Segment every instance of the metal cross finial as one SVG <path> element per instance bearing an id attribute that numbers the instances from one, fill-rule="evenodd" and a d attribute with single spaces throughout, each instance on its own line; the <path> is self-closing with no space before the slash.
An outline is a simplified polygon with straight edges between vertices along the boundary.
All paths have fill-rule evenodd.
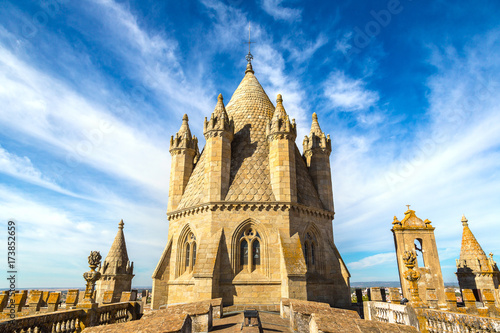
<path id="1" fill-rule="evenodd" d="M 251 44 L 256 42 L 251 42 L 251 30 L 250 21 L 249 23 L 248 31 L 249 33 L 249 38 L 247 43 L 249 48 L 249 51 L 245 58 L 248 62 L 249 64 L 252 61 L 253 57 L 251 53 Z"/>

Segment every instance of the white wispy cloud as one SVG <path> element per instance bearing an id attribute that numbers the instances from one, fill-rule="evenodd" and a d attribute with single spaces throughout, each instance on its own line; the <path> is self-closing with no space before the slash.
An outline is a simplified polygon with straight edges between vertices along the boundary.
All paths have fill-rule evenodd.
<path id="1" fill-rule="evenodd" d="M 395 253 L 391 252 L 387 253 L 381 253 L 369 256 L 355 262 L 352 262 L 348 264 L 348 268 L 354 270 L 358 269 L 362 269 L 379 265 L 382 265 L 391 262 L 396 262 L 396 257 Z"/>
<path id="2" fill-rule="evenodd" d="M 265 12 L 271 16 L 276 20 L 291 21 L 291 22 L 296 21 L 301 21 L 302 9 L 285 7 L 283 5 L 284 0 L 262 0 L 261 4 L 262 8 Z"/>
<path id="3" fill-rule="evenodd" d="M 315 40 L 311 40 L 307 39 L 302 43 L 298 42 L 296 36 L 288 38 L 284 40 L 283 45 L 290 53 L 289 61 L 298 65 L 300 65 L 312 59 L 316 51 L 328 43 L 328 37 L 322 33 L 320 33 Z"/>
<path id="4" fill-rule="evenodd" d="M 365 84 L 361 79 L 353 79 L 349 77 L 342 71 L 336 71 L 331 74 L 324 84 L 324 95 L 330 100 L 332 104 L 331 106 L 342 111 L 350 111 L 365 110 L 375 105 L 379 98 L 379 96 L 377 92 L 366 89 Z"/>
<path id="5" fill-rule="evenodd" d="M 40 170 L 34 167 L 30 159 L 26 156 L 22 157 L 9 152 L 0 145 L 0 172 L 19 179 L 50 189 L 63 194 L 74 195 L 74 194 L 62 188 L 53 181 L 44 176 Z"/>

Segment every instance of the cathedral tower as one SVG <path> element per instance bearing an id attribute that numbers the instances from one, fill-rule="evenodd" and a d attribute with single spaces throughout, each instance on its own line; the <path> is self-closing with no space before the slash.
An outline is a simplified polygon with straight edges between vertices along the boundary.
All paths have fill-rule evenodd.
<path id="1" fill-rule="evenodd" d="M 334 243 L 332 222 L 334 215 L 328 157 L 319 159 L 321 166 L 314 161 L 309 168 L 295 144 L 296 126 L 286 113 L 280 94 L 274 107 L 254 73 L 249 54 L 245 75 L 228 103 L 224 105 L 220 94 L 210 119 L 204 121 L 205 148 L 197 155 L 196 138 L 190 134 L 186 115 L 179 133 L 171 141 L 171 152 L 184 157 L 172 158 L 168 212 L 169 226 L 167 244 L 153 274 L 153 309 L 168 304 L 222 297 L 224 305 L 245 304 L 277 305 L 282 297 L 322 301 L 337 306 L 350 305 L 349 273 Z M 315 131 L 319 141 L 313 148 L 329 149 L 329 139 Z M 320 168 L 328 168 L 328 172 L 320 172 Z M 330 192 L 324 190 L 327 183 L 330 187 Z"/>
<path id="2" fill-rule="evenodd" d="M 418 285 L 420 298 L 431 307 L 446 307 L 446 302 L 444 290 L 444 284 L 434 232 L 435 228 L 431 225 L 431 221 L 427 219 L 424 221 L 417 217 L 414 210 L 409 209 L 408 205 L 408 209 L 405 213 L 405 217 L 400 222 L 395 216 L 394 218 L 392 231 L 394 235 L 394 239 L 401 285 L 403 293 L 403 297 L 410 299 L 409 287 L 410 289 L 409 281 L 404 278 L 406 267 L 403 260 L 404 251 L 413 251 L 417 256 L 417 265 L 415 268 L 421 275 Z"/>
<path id="3" fill-rule="evenodd" d="M 124 223 L 122 219 L 119 224 L 117 235 L 116 235 L 111 247 L 101 267 L 98 269 L 101 274 L 101 278 L 97 281 L 96 294 L 96 302 L 101 303 L 103 299 L 104 292 L 109 291 L 113 291 L 113 295 L 112 302 L 119 302 L 123 291 L 130 291 L 132 278 L 134 277 L 133 270 L 133 264 L 129 260 L 123 231 Z"/>
<path id="4" fill-rule="evenodd" d="M 463 232 L 460 257 L 457 261 L 457 278 L 461 289 L 471 289 L 474 293 L 476 301 L 483 301 L 483 290 L 488 289 L 494 294 L 496 306 L 500 308 L 500 296 L 499 283 L 500 273 L 496 263 L 493 259 L 492 252 L 488 258 L 473 234 L 468 225 L 468 220 L 463 216 L 462 218 Z"/>

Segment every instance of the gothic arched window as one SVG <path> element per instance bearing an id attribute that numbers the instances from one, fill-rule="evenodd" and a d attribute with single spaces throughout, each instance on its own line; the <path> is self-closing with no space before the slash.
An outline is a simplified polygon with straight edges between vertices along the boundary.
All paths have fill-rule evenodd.
<path id="1" fill-rule="evenodd" d="M 240 269 L 250 272 L 259 268 L 261 263 L 261 252 L 260 243 L 261 241 L 259 233 L 252 228 L 253 227 L 249 227 L 241 233 L 239 240 L 240 242 Z"/>
<path id="2" fill-rule="evenodd" d="M 190 232 L 186 238 L 184 244 L 184 264 L 184 271 L 186 271 L 191 272 L 196 262 L 196 238 L 192 232 Z"/>
<path id="3" fill-rule="evenodd" d="M 303 246 L 304 256 L 305 262 L 308 269 L 309 270 L 315 270 L 316 268 L 316 254 L 317 242 L 316 238 L 313 233 L 309 232 L 307 232 L 305 238 Z"/>

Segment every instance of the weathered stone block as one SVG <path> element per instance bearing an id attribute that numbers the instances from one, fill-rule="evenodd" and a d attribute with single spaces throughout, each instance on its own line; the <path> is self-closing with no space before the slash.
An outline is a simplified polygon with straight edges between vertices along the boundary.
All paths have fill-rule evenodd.
<path id="1" fill-rule="evenodd" d="M 121 297 L 120 302 L 124 302 L 135 301 L 137 300 L 137 290 L 133 290 L 126 292 L 122 292 L 122 293 Z"/>
<path id="2" fill-rule="evenodd" d="M 21 312 L 23 307 L 27 306 L 26 305 L 26 303 L 28 292 L 27 290 L 23 290 L 18 292 L 17 292 L 13 295 L 11 297 L 13 296 L 14 297 L 14 301 L 16 312 Z"/>
<path id="3" fill-rule="evenodd" d="M 31 313 L 35 312 L 40 310 L 42 299 L 42 292 L 37 290 L 33 290 L 29 292 L 29 297 L 27 301 L 28 307 L 28 311 Z"/>
<path id="4" fill-rule="evenodd" d="M 71 289 L 69 290 L 68 290 L 66 298 L 66 308 L 69 309 L 76 306 L 78 303 L 80 291 L 77 289 Z"/>
<path id="5" fill-rule="evenodd" d="M 382 302 L 383 300 L 381 290 L 381 288 L 377 287 L 372 287 L 368 289 L 369 300 L 372 301 L 377 301 Z"/>
<path id="6" fill-rule="evenodd" d="M 1 291 L 0 294 L 0 312 L 2 312 L 4 308 L 8 305 L 9 295 L 9 291 Z"/>
<path id="7" fill-rule="evenodd" d="M 399 290 L 399 288 L 389 288 L 389 299 L 391 303 L 394 303 L 399 304 L 401 300 L 401 296 Z"/>
<path id="8" fill-rule="evenodd" d="M 53 312 L 58 310 L 60 298 L 61 296 L 61 292 L 51 292 L 48 297 L 47 302 L 48 312 Z"/>
<path id="9" fill-rule="evenodd" d="M 455 290 L 452 288 L 446 288 L 445 291 L 446 300 L 447 308 L 450 311 L 456 311 L 457 307 L 457 301 L 455 293 Z"/>

